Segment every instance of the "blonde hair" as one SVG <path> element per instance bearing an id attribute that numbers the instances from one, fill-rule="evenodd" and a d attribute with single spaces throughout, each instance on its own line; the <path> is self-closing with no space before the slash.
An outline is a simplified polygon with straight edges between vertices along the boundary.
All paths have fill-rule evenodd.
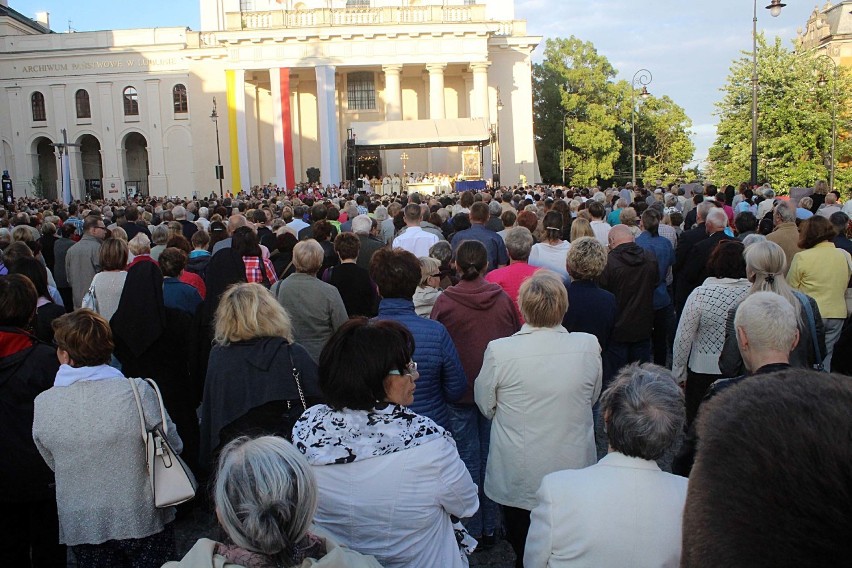
<path id="1" fill-rule="evenodd" d="M 429 257 L 420 257 L 419 259 L 421 270 L 421 277 L 419 286 L 423 287 L 427 285 L 427 279 L 440 270 L 440 262 L 436 259 Z"/>
<path id="2" fill-rule="evenodd" d="M 781 246 L 774 242 L 768 240 L 764 240 L 748 245 L 743 254 L 745 259 L 747 276 L 753 282 L 748 294 L 754 294 L 760 292 L 772 292 L 786 299 L 796 310 L 796 319 L 800 321 L 800 303 L 784 276 L 784 271 L 787 264 L 787 257 Z"/>
<path id="3" fill-rule="evenodd" d="M 583 237 L 595 237 L 594 233 L 588 220 L 579 216 L 572 222 L 570 234 L 572 244 L 576 240 L 577 240 Z"/>
<path id="4" fill-rule="evenodd" d="M 567 270 L 572 279 L 579 280 L 593 280 L 602 274 L 607 262 L 607 250 L 595 237 L 582 237 L 572 241 L 566 260 Z"/>
<path id="5" fill-rule="evenodd" d="M 525 321 L 534 327 L 554 327 L 560 324 L 568 308 L 568 302 L 567 291 L 561 278 L 552 271 L 545 269 L 541 269 L 536 272 L 520 286 L 518 304 Z"/>
<path id="6" fill-rule="evenodd" d="M 135 255 L 149 254 L 151 249 L 150 244 L 150 240 L 146 234 L 140 232 L 131 239 L 128 244 L 130 252 Z"/>
<path id="7" fill-rule="evenodd" d="M 221 345 L 263 337 L 282 337 L 289 342 L 293 341 L 292 325 L 288 313 L 262 285 L 255 283 L 240 283 L 229 287 L 222 296 L 215 315 L 215 324 L 214 341 Z"/>
<path id="8" fill-rule="evenodd" d="M 321 245 L 314 239 L 307 239 L 296 244 L 293 250 L 293 256 L 292 258 L 296 271 L 301 273 L 316 274 L 322 266 L 324 253 Z"/>
<path id="9" fill-rule="evenodd" d="M 128 239 L 128 236 L 125 230 L 119 226 L 117 226 L 110 231 L 110 237 L 114 239 L 121 240 L 127 243 Z"/>

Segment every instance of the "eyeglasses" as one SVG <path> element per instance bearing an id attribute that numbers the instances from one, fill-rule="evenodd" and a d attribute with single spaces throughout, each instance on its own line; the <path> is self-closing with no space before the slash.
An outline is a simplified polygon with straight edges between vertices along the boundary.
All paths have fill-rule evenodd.
<path id="1" fill-rule="evenodd" d="M 441 274 L 439 273 L 435 274 L 431 274 L 430 277 L 435 277 L 440 278 L 441 276 Z"/>
<path id="2" fill-rule="evenodd" d="M 417 362 L 411 360 L 406 366 L 406 371 L 405 375 L 412 375 L 417 372 L 418 369 Z M 398 370 L 394 369 L 390 371 L 389 370 L 388 374 L 393 375 L 404 375 Z"/>

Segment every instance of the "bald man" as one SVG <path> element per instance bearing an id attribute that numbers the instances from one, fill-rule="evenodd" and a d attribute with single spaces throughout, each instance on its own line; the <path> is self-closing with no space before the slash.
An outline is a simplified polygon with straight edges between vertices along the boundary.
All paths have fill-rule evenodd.
<path id="1" fill-rule="evenodd" d="M 618 305 L 618 313 L 607 354 L 612 369 L 619 369 L 631 362 L 648 362 L 651 358 L 651 337 L 654 313 L 653 306 L 653 295 L 658 279 L 658 265 L 654 254 L 637 245 L 630 229 L 624 225 L 615 225 L 608 234 L 608 244 L 610 251 L 608 255 L 607 264 L 601 277 L 601 286 L 615 295 Z"/>

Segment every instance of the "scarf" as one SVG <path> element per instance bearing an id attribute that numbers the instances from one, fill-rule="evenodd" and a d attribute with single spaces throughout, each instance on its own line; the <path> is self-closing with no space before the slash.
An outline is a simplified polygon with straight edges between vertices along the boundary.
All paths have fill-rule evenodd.
<path id="1" fill-rule="evenodd" d="M 278 568 L 283 565 L 270 556 L 257 552 L 250 551 L 235 545 L 228 545 L 220 543 L 215 546 L 215 553 L 225 557 L 229 563 L 236 564 L 245 568 Z M 287 566 L 299 566 L 307 559 L 320 559 L 327 554 L 325 543 L 317 536 L 308 533 L 292 549 Z"/>
<path id="2" fill-rule="evenodd" d="M 54 384 L 55 387 L 67 387 L 79 381 L 95 381 L 108 379 L 125 378 L 121 371 L 108 365 L 88 366 L 75 368 L 63 363 L 57 373 Z"/>
<path id="3" fill-rule="evenodd" d="M 311 465 L 325 465 L 350 463 L 414 448 L 442 437 L 452 441 L 451 434 L 428 418 L 417 414 L 405 407 L 395 404 L 388 404 L 383 407 L 367 411 L 346 409 L 335 410 L 325 405 L 317 405 L 310 408 L 300 417 L 293 429 L 293 440 L 296 447 L 304 454 Z"/>

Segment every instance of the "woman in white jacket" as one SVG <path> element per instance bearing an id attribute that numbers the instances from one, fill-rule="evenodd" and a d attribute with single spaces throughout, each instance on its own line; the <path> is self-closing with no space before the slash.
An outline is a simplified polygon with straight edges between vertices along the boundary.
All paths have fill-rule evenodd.
<path id="1" fill-rule="evenodd" d="M 364 554 L 373 555 L 385 568 L 426 567 L 456 568 L 466 566 L 471 543 L 467 539 L 457 540 L 453 517 L 471 517 L 479 507 L 477 491 L 449 433 L 428 418 L 420 416 L 405 407 L 413 401 L 417 369 L 411 358 L 415 344 L 407 328 L 393 321 L 371 321 L 361 318 L 349 320 L 330 338 L 319 359 L 320 388 L 329 404 L 308 408 L 293 429 L 294 445 L 303 452 L 314 470 L 320 491 L 315 523 L 341 543 Z"/>
<path id="2" fill-rule="evenodd" d="M 521 568 L 531 511 L 537 505 L 536 493 L 544 475 L 560 470 L 585 468 L 596 462 L 592 409 L 601 391 L 602 365 L 599 345 L 595 336 L 585 333 L 570 333 L 560 325 L 568 306 L 567 292 L 560 278 L 550 270 L 540 270 L 522 284 L 519 294 L 519 306 L 526 323 L 515 335 L 489 342 L 480 374 L 474 384 L 475 401 L 484 415 L 492 420 L 491 445 L 486 468 L 485 494 L 503 507 L 507 537 L 516 554 L 516 566 Z"/>

